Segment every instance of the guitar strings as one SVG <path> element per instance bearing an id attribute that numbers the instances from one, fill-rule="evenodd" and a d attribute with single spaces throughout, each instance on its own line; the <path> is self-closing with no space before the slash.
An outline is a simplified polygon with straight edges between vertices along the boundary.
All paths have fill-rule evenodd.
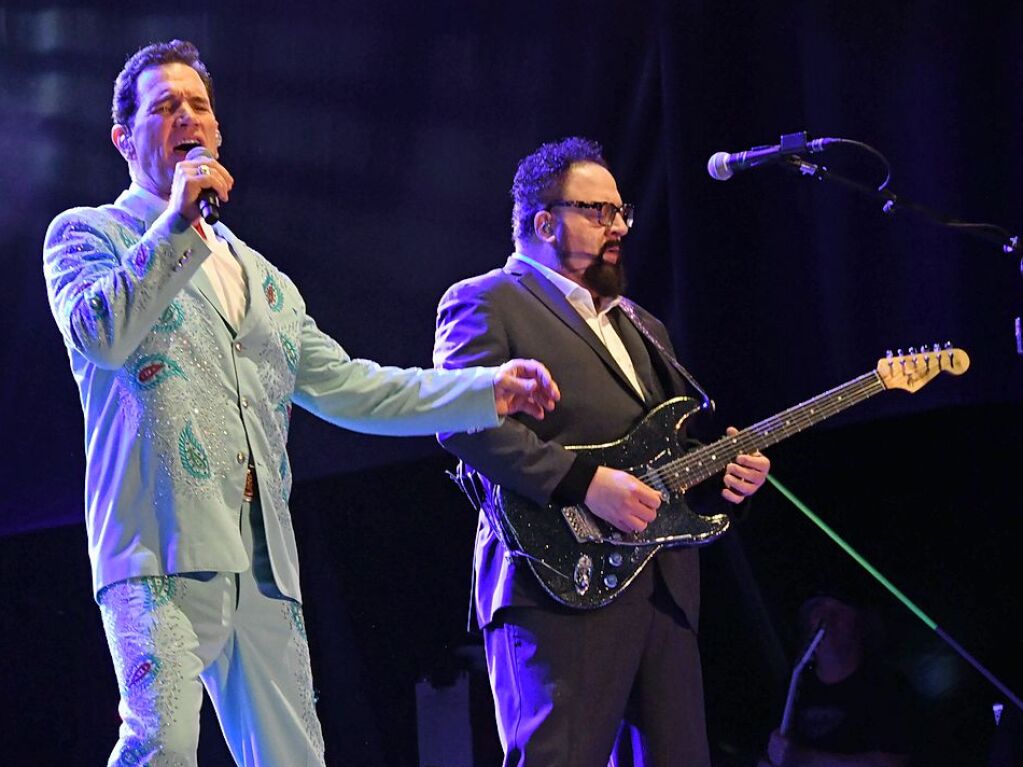
<path id="1" fill-rule="evenodd" d="M 777 442 L 870 397 L 884 390 L 884 385 L 875 370 L 751 426 L 735 435 L 698 448 L 649 471 L 640 476 L 643 481 L 662 485 L 674 490 L 695 485 L 718 472 L 738 454 L 747 454 Z M 718 453 L 723 453 L 728 457 L 720 457 Z"/>

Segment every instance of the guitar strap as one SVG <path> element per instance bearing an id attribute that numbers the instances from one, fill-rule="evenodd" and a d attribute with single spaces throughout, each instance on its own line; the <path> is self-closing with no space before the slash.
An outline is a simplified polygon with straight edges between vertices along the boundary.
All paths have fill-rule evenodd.
<path id="1" fill-rule="evenodd" d="M 715 403 L 689 372 L 663 344 L 655 337 L 651 331 L 640 318 L 635 305 L 623 296 L 617 306 L 632 322 L 636 327 L 661 354 L 683 377 L 703 399 L 702 408 L 713 412 L 715 408 Z"/>

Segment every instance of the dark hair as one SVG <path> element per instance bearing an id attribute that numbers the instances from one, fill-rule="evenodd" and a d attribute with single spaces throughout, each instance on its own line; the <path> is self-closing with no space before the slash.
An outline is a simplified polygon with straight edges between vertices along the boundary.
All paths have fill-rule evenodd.
<path id="1" fill-rule="evenodd" d="M 533 233 L 533 219 L 537 211 L 541 210 L 551 201 L 558 198 L 565 176 L 574 163 L 591 162 L 607 168 L 607 164 L 602 155 L 602 147 L 598 142 L 580 137 L 568 137 L 556 142 L 546 143 L 520 161 L 510 192 L 514 202 L 512 217 L 513 240 L 524 243 Z"/>
<path id="2" fill-rule="evenodd" d="M 885 630 L 884 621 L 880 611 L 871 599 L 857 594 L 854 590 L 848 590 L 835 587 L 819 589 L 799 606 L 797 617 L 797 626 L 801 645 L 808 643 L 817 627 L 810 622 L 813 611 L 823 600 L 832 600 L 842 604 L 856 612 L 856 630 L 865 653 L 870 654 L 880 649 L 885 640 Z"/>
<path id="3" fill-rule="evenodd" d="M 205 87 L 212 109 L 214 98 L 214 92 L 212 79 L 205 65 L 200 59 L 198 49 L 190 42 L 175 39 L 169 42 L 153 43 L 142 48 L 126 60 L 125 65 L 115 80 L 112 107 L 112 119 L 114 124 L 120 124 L 130 128 L 130 123 L 138 109 L 137 81 L 141 73 L 150 68 L 172 63 L 181 63 L 192 67 L 199 75 Z"/>

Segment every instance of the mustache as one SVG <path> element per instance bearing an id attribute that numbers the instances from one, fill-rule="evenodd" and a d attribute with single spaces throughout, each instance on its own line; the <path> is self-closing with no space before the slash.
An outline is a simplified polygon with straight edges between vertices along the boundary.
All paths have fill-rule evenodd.
<path id="1" fill-rule="evenodd" d="M 597 254 L 597 259 L 602 260 L 607 250 L 615 247 L 621 251 L 622 245 L 620 238 L 619 240 L 611 240 L 604 243 L 600 248 Z"/>

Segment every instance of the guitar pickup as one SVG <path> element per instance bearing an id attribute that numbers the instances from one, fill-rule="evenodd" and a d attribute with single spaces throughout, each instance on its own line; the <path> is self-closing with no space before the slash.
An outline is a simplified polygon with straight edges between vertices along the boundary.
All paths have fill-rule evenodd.
<path id="1" fill-rule="evenodd" d="M 577 543 L 598 542 L 603 542 L 605 538 L 593 515 L 582 505 L 561 507 L 561 512 Z"/>

